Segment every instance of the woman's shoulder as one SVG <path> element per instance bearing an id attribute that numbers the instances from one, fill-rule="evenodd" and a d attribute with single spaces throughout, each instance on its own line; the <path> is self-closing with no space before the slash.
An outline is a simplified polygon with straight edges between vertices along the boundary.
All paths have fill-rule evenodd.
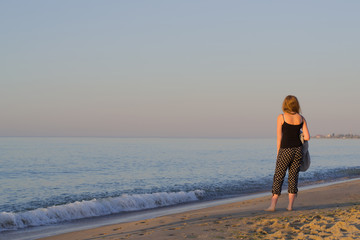
<path id="1" fill-rule="evenodd" d="M 285 123 L 284 122 L 284 115 L 283 114 L 279 114 L 277 118 L 277 122 L 281 124 Z"/>

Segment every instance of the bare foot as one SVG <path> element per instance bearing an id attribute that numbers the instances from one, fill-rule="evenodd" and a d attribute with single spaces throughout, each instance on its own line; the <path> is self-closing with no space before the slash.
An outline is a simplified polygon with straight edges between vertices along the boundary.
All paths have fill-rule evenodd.
<path id="1" fill-rule="evenodd" d="M 292 211 L 294 209 L 290 208 L 285 208 L 289 211 Z"/>
<path id="2" fill-rule="evenodd" d="M 263 211 L 274 212 L 275 210 L 275 208 L 270 207 L 266 209 Z"/>

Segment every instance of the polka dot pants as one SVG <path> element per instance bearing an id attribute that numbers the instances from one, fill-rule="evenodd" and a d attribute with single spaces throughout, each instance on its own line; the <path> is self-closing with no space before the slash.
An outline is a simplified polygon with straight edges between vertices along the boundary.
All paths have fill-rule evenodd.
<path id="1" fill-rule="evenodd" d="M 281 195 L 282 186 L 283 184 L 287 169 L 288 169 L 288 192 L 295 194 L 298 192 L 297 183 L 298 185 L 298 179 L 300 164 L 302 157 L 302 151 L 301 147 L 296 147 L 292 148 L 280 148 L 277 158 L 275 172 L 273 182 L 272 193 L 274 194 Z"/>

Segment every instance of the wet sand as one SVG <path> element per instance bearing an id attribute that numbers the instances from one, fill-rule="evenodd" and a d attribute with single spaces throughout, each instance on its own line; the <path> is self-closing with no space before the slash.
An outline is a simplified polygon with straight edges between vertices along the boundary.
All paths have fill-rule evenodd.
<path id="1" fill-rule="evenodd" d="M 360 239 L 360 179 L 300 191 L 294 205 L 294 211 L 287 211 L 287 194 L 281 194 L 275 213 L 262 211 L 270 204 L 271 195 L 254 199 L 197 210 L 133 222 L 122 223 L 43 238 L 47 240 L 100 239 L 147 239 L 151 240 L 168 239 L 273 239 Z"/>

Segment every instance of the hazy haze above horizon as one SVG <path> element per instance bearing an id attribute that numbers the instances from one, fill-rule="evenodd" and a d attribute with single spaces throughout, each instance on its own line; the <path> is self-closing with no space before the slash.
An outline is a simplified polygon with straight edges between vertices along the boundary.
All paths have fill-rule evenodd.
<path id="1" fill-rule="evenodd" d="M 359 1 L 215 1 L 211 0 L 189 1 L 95 1 L 91 0 L 69 1 L 20 1 L 2 0 L 0 5 L 1 52 L 0 56 L 1 70 L 0 107 L 1 111 L 0 136 L 83 136 L 138 137 L 273 137 L 276 133 L 276 118 L 281 112 L 281 105 L 285 95 L 292 94 L 299 98 L 303 114 L 308 121 L 311 134 L 344 133 L 360 134 L 360 115 L 358 108 L 360 101 L 360 60 Z"/>

